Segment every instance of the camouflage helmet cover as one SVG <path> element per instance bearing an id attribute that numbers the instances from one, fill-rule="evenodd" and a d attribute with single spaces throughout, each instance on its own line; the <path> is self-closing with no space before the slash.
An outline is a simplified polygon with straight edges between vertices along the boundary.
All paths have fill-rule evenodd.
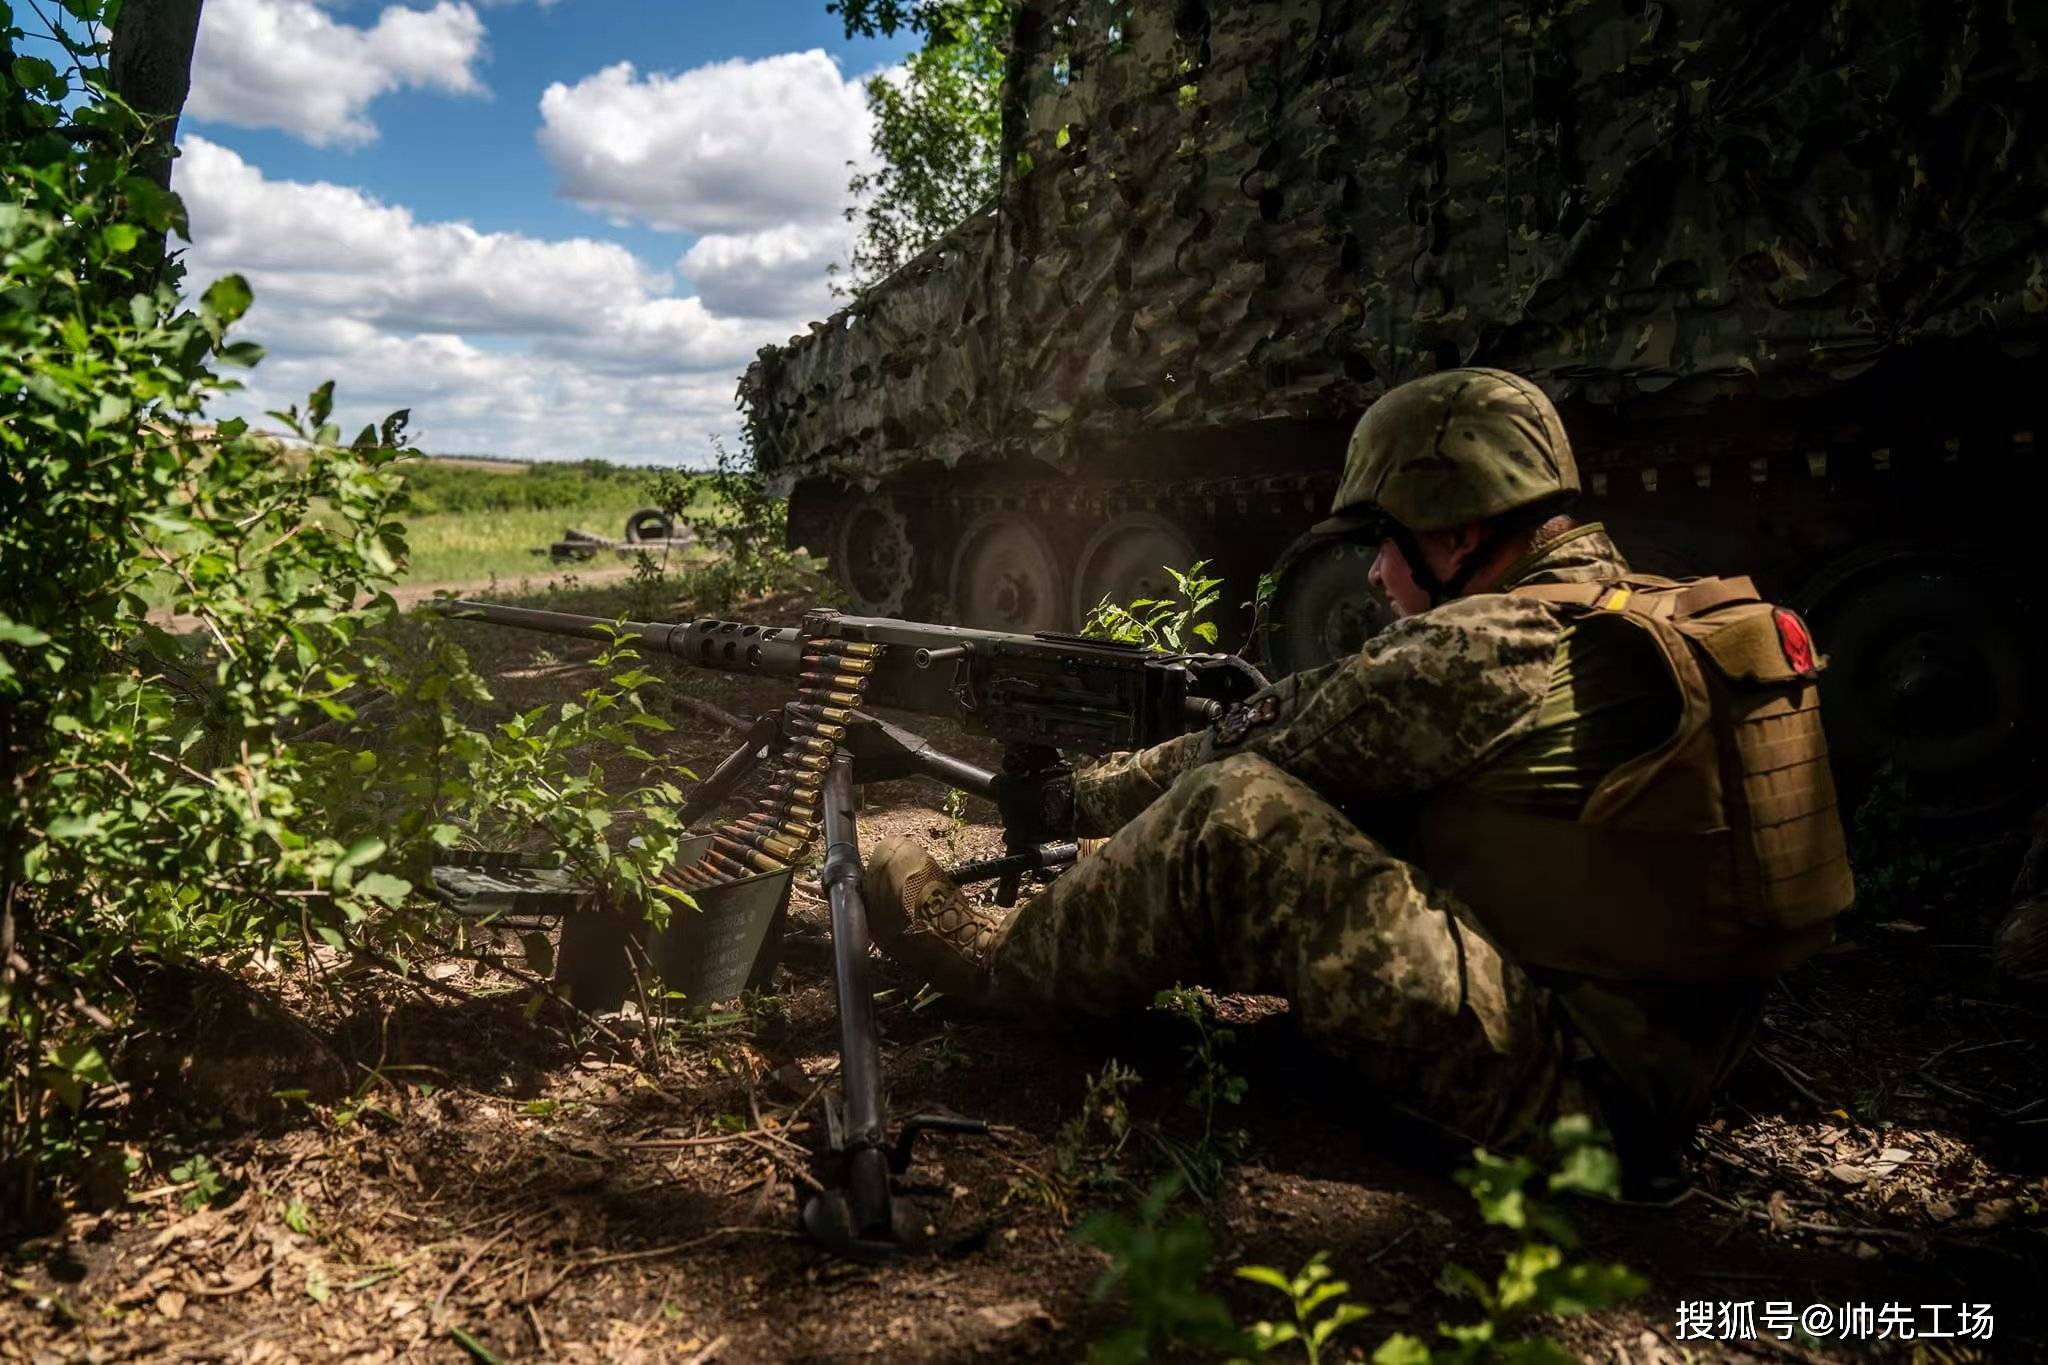
<path id="1" fill-rule="evenodd" d="M 1357 425 L 1349 442 L 1345 468 L 1333 505 L 1333 520 L 1317 528 L 1333 530 L 1362 523 L 1375 511 L 1413 532 L 1447 529 L 1575 494 L 1581 486 L 1569 442 L 1556 410 L 1540 388 L 1515 374 L 1491 368 L 1456 368 L 1400 384 L 1371 405 Z"/>

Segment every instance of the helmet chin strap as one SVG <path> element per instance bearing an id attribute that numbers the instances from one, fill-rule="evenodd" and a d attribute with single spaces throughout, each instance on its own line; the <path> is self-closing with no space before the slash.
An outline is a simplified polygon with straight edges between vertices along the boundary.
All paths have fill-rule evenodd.
<path id="1" fill-rule="evenodd" d="M 1562 511 L 1569 503 L 1569 499 L 1550 499 L 1493 519 L 1488 530 L 1447 579 L 1440 579 L 1430 567 L 1414 534 L 1406 527 L 1390 520 L 1386 534 L 1400 549 L 1415 585 L 1427 595 L 1431 608 L 1463 595 L 1480 569 L 1493 561 L 1503 547 Z"/>
<path id="2" fill-rule="evenodd" d="M 1397 524 L 1389 528 L 1389 536 L 1400 550 L 1415 584 L 1427 597 L 1432 608 L 1462 595 L 1481 566 L 1492 559 L 1497 551 L 1517 534 L 1519 527 L 1505 526 L 1496 529 L 1477 543 L 1448 579 L 1440 579 L 1428 563 L 1418 541 L 1407 528 Z"/>

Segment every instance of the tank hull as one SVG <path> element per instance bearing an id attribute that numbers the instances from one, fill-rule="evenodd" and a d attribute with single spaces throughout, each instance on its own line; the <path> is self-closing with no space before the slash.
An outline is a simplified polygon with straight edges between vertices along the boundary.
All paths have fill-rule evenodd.
<path id="1" fill-rule="evenodd" d="M 1561 406 L 1590 485 L 1588 503 L 1647 569 L 1754 573 L 1769 592 L 1812 609 L 1872 637 L 1851 601 L 1896 598 L 1904 623 L 1933 595 L 1962 619 L 1979 585 L 2027 581 L 2012 565 L 2046 492 L 2033 437 L 2048 298 L 2047 8 L 1977 0 L 1872 0 L 1820 10 L 1748 0 L 1658 0 L 1595 6 L 1462 0 L 1212 6 L 1036 0 L 1020 10 L 1005 87 L 1004 174 L 998 202 L 900 273 L 790 345 L 765 351 L 742 385 L 757 463 L 792 496 L 792 538 L 843 559 L 833 530 L 856 510 L 902 536 L 862 589 L 892 588 L 891 610 L 1072 620 L 1087 588 L 1126 571 L 1138 549 L 1189 544 L 1219 563 L 1234 607 L 1326 508 L 1349 425 L 1388 386 L 1450 364 L 1491 363 L 1535 377 Z M 1909 660 L 1880 667 L 1865 688 L 1913 694 L 1919 722 L 1871 720 L 1849 751 L 2039 739 L 2007 713 L 1964 739 L 1920 733 L 1978 693 Z M 2030 647 L 1973 666 L 2040 679 Z"/>

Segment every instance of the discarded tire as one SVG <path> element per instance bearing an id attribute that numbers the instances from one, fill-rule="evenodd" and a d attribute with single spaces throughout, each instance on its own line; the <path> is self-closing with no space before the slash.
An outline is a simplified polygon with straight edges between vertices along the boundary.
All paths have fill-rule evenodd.
<path id="1" fill-rule="evenodd" d="M 673 534 L 673 522 L 669 515 L 660 508 L 650 507 L 635 511 L 626 519 L 624 539 L 629 543 L 634 542 L 670 539 Z"/>

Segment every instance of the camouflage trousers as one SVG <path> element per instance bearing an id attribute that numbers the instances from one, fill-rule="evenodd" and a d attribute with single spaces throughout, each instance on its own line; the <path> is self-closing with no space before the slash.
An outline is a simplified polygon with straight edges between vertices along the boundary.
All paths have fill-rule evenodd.
<path id="1" fill-rule="evenodd" d="M 1111 1014 L 1143 1007 L 1158 990 L 1178 984 L 1285 997 L 1304 1032 L 1391 1104 L 1470 1141 L 1505 1147 L 1536 1133 L 1563 1109 L 1583 1107 L 1568 1066 L 1569 1046 L 1548 994 L 1479 932 L 1461 906 L 1416 867 L 1392 855 L 1306 785 L 1257 755 L 1238 755 L 1193 768 L 1095 853 L 1018 909 L 1003 930 L 987 965 L 997 1000 L 1050 1002 L 1088 1013 Z"/>

